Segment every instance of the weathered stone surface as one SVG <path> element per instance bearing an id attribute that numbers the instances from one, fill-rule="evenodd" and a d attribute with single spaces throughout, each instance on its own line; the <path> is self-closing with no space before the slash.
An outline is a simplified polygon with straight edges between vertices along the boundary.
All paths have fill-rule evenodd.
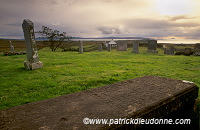
<path id="1" fill-rule="evenodd" d="M 148 48 L 147 52 L 156 53 L 158 53 L 157 49 L 156 51 L 157 47 L 157 40 L 149 40 L 148 44 Z"/>
<path id="2" fill-rule="evenodd" d="M 170 55 L 174 55 L 175 53 L 175 48 L 173 46 L 169 46 L 165 48 L 164 49 L 164 54 Z"/>
<path id="3" fill-rule="evenodd" d="M 80 92 L 66 95 L 42 101 L 27 104 L 7 109 L 0 110 L 0 130 L 14 129 L 18 129 L 22 130 L 29 129 L 50 129 L 54 130 L 69 129 L 107 129 L 124 128 L 124 125 L 83 125 L 83 118 L 104 119 L 134 118 L 152 119 L 150 118 L 163 118 L 176 111 L 189 105 L 193 105 L 195 100 L 198 96 L 198 88 L 195 84 L 190 82 L 166 78 L 154 76 L 146 76 L 137 78 L 105 86 L 87 90 Z M 132 129 L 138 127 L 135 125 L 129 125 Z"/>
<path id="4" fill-rule="evenodd" d="M 199 56 L 200 56 L 200 43 L 196 43 L 198 44 L 195 44 L 194 51 L 194 55 Z"/>
<path id="5" fill-rule="evenodd" d="M 43 67 L 43 63 L 39 61 L 39 62 L 32 63 L 28 61 L 24 61 L 24 64 L 25 68 L 35 70 L 33 69 L 38 69 Z"/>
<path id="6" fill-rule="evenodd" d="M 135 53 L 139 53 L 139 43 L 138 42 L 134 42 L 133 44 L 133 48 L 132 52 Z"/>
<path id="7" fill-rule="evenodd" d="M 26 68 L 27 67 L 29 67 L 25 69 L 34 69 L 36 68 L 31 68 L 32 66 L 36 66 L 34 65 L 30 65 L 30 64 L 34 64 L 37 63 L 40 67 L 41 69 L 43 66 L 42 62 L 39 61 L 38 53 L 37 51 L 37 47 L 35 39 L 34 28 L 33 22 L 28 19 L 25 19 L 23 22 L 22 26 L 24 34 L 25 41 L 26 45 L 27 57 L 27 62 L 25 61 L 27 63 L 29 63 L 29 65 L 24 64 Z"/>
<path id="8" fill-rule="evenodd" d="M 10 43 L 10 49 L 12 53 L 15 52 L 14 47 L 12 44 L 11 40 Z"/>
<path id="9" fill-rule="evenodd" d="M 124 40 L 123 42 L 118 41 L 117 44 L 117 51 L 127 51 L 127 42 L 126 44 Z"/>
<path id="10" fill-rule="evenodd" d="M 79 43 L 79 53 L 83 53 L 83 42 L 81 40 Z"/>
<path id="11" fill-rule="evenodd" d="M 107 51 L 111 51 L 111 49 L 112 45 L 110 44 L 108 44 L 107 47 Z"/>
<path id="12" fill-rule="evenodd" d="M 103 51 L 102 50 L 102 44 L 99 44 L 98 49 L 99 52 Z"/>

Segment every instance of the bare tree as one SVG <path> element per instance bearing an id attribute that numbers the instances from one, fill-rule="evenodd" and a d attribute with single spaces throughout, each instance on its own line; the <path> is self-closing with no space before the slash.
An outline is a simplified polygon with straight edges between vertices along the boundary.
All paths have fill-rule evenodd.
<path id="1" fill-rule="evenodd" d="M 52 51 L 54 51 L 60 47 L 65 40 L 69 41 L 73 38 L 69 36 L 66 36 L 66 32 L 61 33 L 60 34 L 58 30 L 53 30 L 48 27 L 44 26 L 43 25 L 41 31 L 37 32 L 38 33 L 43 35 L 41 36 L 45 39 L 44 41 L 47 46 L 49 46 Z"/>

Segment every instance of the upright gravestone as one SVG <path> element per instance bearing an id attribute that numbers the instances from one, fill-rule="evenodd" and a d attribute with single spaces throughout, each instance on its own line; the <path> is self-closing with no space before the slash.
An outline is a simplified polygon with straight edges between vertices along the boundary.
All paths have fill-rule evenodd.
<path id="1" fill-rule="evenodd" d="M 194 55 L 199 56 L 200 56 L 200 43 L 196 43 L 194 49 Z"/>
<path id="2" fill-rule="evenodd" d="M 102 44 L 99 44 L 98 49 L 99 52 L 103 51 L 102 50 Z"/>
<path id="3" fill-rule="evenodd" d="M 132 52 L 135 53 L 139 53 L 139 43 L 137 41 L 133 43 L 133 48 Z"/>
<path id="4" fill-rule="evenodd" d="M 169 46 L 169 51 L 170 55 L 174 55 L 175 49 L 172 45 L 170 48 Z"/>
<path id="5" fill-rule="evenodd" d="M 170 55 L 174 55 L 175 50 L 174 46 L 170 46 L 165 48 L 164 49 L 164 54 Z"/>
<path id="6" fill-rule="evenodd" d="M 14 47 L 12 44 L 11 40 L 10 43 L 10 48 L 11 52 L 15 52 Z"/>
<path id="7" fill-rule="evenodd" d="M 81 40 L 79 43 L 79 52 L 80 54 L 83 53 L 83 42 Z"/>
<path id="8" fill-rule="evenodd" d="M 25 41 L 26 45 L 27 57 L 27 61 L 24 61 L 24 65 L 26 69 L 31 69 L 29 70 L 41 68 L 43 67 L 43 63 L 40 61 L 39 60 L 37 49 L 35 38 L 34 31 L 34 27 L 33 22 L 28 19 L 25 19 L 23 22 L 22 26 L 24 34 Z"/>
<path id="9" fill-rule="evenodd" d="M 125 41 L 121 42 L 118 41 L 117 46 L 117 51 L 127 51 L 127 43 L 123 42 Z"/>
<path id="10" fill-rule="evenodd" d="M 157 49 L 156 51 L 157 47 L 157 40 L 149 40 L 148 43 L 148 48 L 147 52 L 156 53 L 158 53 Z"/>
<path id="11" fill-rule="evenodd" d="M 107 46 L 107 51 L 111 51 L 111 47 L 112 45 L 108 43 Z"/>

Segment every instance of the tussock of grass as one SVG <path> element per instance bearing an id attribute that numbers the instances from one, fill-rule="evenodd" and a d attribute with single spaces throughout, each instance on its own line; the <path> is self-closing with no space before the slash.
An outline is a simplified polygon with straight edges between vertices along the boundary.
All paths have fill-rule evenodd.
<path id="1" fill-rule="evenodd" d="M 196 56 L 176 56 L 164 55 L 160 49 L 158 54 L 150 54 L 145 52 L 146 48 L 140 47 L 141 54 L 137 54 L 131 53 L 131 50 L 123 52 L 114 50 L 110 52 L 105 51 L 101 52 L 96 51 L 92 52 L 85 52 L 82 54 L 78 54 L 78 52 L 57 52 L 52 52 L 45 48 L 39 51 L 39 57 L 45 66 L 42 68 L 37 70 L 29 71 L 24 69 L 23 63 L 26 59 L 26 55 L 4 56 L 0 56 L 0 90 L 0 109 L 3 109 L 19 105 L 55 97 L 88 89 L 114 83 L 147 75 L 154 75 L 176 79 L 192 81 L 200 87 L 200 57 Z"/>

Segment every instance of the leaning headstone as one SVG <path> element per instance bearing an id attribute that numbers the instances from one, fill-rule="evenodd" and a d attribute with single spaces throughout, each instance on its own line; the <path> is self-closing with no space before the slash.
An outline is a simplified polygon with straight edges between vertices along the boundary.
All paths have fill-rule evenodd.
<path id="1" fill-rule="evenodd" d="M 102 44 L 99 44 L 98 49 L 99 52 L 103 51 L 102 50 Z"/>
<path id="2" fill-rule="evenodd" d="M 25 19 L 23 22 L 22 26 L 24 34 L 25 41 L 26 45 L 27 57 L 27 61 L 24 61 L 24 65 L 26 69 L 32 69 L 30 70 L 35 69 L 41 68 L 43 67 L 43 63 L 40 61 L 39 60 L 37 48 L 35 38 L 34 31 L 34 27 L 33 22 L 28 19 Z"/>
<path id="3" fill-rule="evenodd" d="M 139 53 L 139 43 L 138 42 L 134 42 L 133 44 L 133 48 L 132 52 L 135 53 Z"/>
<path id="4" fill-rule="evenodd" d="M 196 56 L 200 56 L 200 43 L 196 43 L 194 49 L 194 55 Z"/>
<path id="5" fill-rule="evenodd" d="M 147 52 L 156 53 L 158 53 L 157 49 L 156 51 L 157 47 L 157 40 L 149 40 L 148 43 L 148 48 Z"/>
<path id="6" fill-rule="evenodd" d="M 117 42 L 117 51 L 127 51 L 127 42 L 126 44 L 123 40 L 123 42 Z"/>
<path id="7" fill-rule="evenodd" d="M 81 40 L 79 43 L 79 53 L 83 53 L 83 42 Z"/>
<path id="8" fill-rule="evenodd" d="M 14 47 L 12 44 L 11 40 L 10 43 L 10 48 L 11 52 L 15 52 Z"/>

